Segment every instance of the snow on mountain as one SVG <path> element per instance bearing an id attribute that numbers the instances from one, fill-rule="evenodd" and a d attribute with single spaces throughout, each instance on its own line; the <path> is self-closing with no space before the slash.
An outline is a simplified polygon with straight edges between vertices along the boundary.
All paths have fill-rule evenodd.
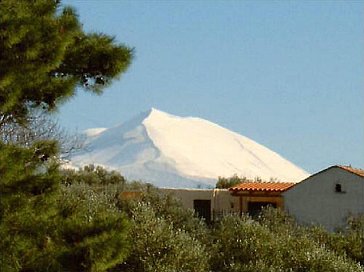
<path id="1" fill-rule="evenodd" d="M 233 132 L 211 122 L 199 118 L 174 116 L 155 109 L 152 109 L 137 116 L 126 123 L 110 128 L 87 129 L 86 134 L 88 138 L 86 149 L 74 156 L 71 160 L 72 166 L 81 167 L 91 163 L 104 166 L 110 169 L 118 170 L 129 179 L 140 180 L 162 187 L 190 188 L 215 186 L 218 176 L 229 177 L 235 174 L 250 178 L 261 177 L 264 181 L 274 177 L 280 181 L 293 182 L 298 182 L 307 177 L 308 173 L 293 164 L 276 153 L 246 137 Z"/>
<path id="2" fill-rule="evenodd" d="M 88 129 L 84 131 L 84 133 L 87 137 L 91 138 L 97 136 L 101 133 L 105 131 L 108 128 L 90 128 L 92 129 Z"/>

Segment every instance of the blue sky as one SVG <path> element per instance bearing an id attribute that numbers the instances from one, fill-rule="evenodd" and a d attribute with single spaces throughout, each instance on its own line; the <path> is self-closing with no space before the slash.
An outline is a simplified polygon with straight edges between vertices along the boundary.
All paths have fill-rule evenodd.
<path id="1" fill-rule="evenodd" d="M 117 41 L 135 48 L 135 58 L 129 70 L 100 96 L 79 92 L 77 96 L 60 107 L 58 117 L 61 124 L 71 130 L 81 130 L 93 127 L 111 127 L 153 107 L 179 116 L 194 116 L 204 118 L 248 137 L 272 149 L 299 166 L 312 173 L 334 164 L 348 164 L 364 169 L 364 1 L 174 1 L 85 1 L 69 0 L 62 3 L 75 6 L 86 31 L 102 32 L 115 36 Z"/>

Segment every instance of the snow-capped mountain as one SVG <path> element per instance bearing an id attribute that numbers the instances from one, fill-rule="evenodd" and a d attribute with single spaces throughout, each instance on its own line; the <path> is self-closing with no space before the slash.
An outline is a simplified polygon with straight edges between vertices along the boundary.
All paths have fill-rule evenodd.
<path id="1" fill-rule="evenodd" d="M 152 109 L 141 114 L 127 122 L 111 128 L 97 128 L 86 130 L 87 144 L 85 149 L 71 158 L 71 164 L 76 167 L 81 167 L 88 164 L 94 164 L 101 165 L 110 169 L 118 170 L 129 179 L 140 180 L 162 187 L 188 188 L 205 187 L 215 186 L 218 176 L 229 177 L 235 174 L 242 177 L 254 178 L 259 177 L 265 180 L 275 178 L 280 181 L 293 182 L 298 182 L 307 177 L 308 173 L 293 164 L 276 153 L 246 137 L 238 134 L 213 123 L 199 118 L 174 116 L 156 109 Z"/>

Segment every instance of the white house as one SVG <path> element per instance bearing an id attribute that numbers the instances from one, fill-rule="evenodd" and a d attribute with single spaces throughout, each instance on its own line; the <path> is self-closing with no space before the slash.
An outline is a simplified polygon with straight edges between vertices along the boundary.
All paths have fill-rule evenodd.
<path id="1" fill-rule="evenodd" d="M 321 225 L 331 231 L 344 226 L 347 218 L 352 215 L 354 216 L 364 214 L 364 170 L 354 168 L 346 166 L 333 166 L 312 175 L 301 182 L 296 184 L 283 193 L 284 203 L 285 210 L 291 215 L 295 217 L 298 222 L 304 224 L 312 224 Z"/>
<path id="2" fill-rule="evenodd" d="M 229 189 L 159 189 L 160 191 L 168 194 L 172 194 L 179 199 L 184 207 L 190 209 L 194 209 L 197 214 L 202 217 L 208 222 L 212 221 L 216 221 L 220 219 L 225 215 L 232 214 L 240 215 L 246 213 L 253 216 L 257 214 L 261 211 L 262 207 L 269 206 L 280 208 L 284 208 L 284 203 L 282 193 L 290 188 L 295 183 L 262 182 L 244 182 Z"/>

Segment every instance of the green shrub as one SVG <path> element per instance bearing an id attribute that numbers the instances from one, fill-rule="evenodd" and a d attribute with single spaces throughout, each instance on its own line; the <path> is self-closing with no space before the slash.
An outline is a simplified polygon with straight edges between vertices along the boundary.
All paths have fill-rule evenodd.
<path id="1" fill-rule="evenodd" d="M 174 224 L 163 217 L 158 215 L 150 204 L 140 202 L 139 204 L 135 206 L 132 212 L 132 227 L 129 238 L 133 241 L 131 253 L 127 259 L 123 264 L 119 265 L 118 269 L 113 271 L 153 272 L 157 271 L 166 272 L 177 271 L 184 272 L 203 272 L 208 271 L 208 255 L 204 245 L 199 241 L 184 230 L 173 225 Z"/>
<path id="2" fill-rule="evenodd" d="M 221 272 L 242 271 L 259 271 L 257 267 L 263 271 L 318 271 L 322 272 L 327 271 L 362 271 L 359 265 L 350 259 L 322 246 L 311 238 L 301 227 L 296 226 L 292 220 L 276 211 L 269 211 L 266 218 L 262 215 L 259 221 L 255 221 L 248 217 L 241 218 L 230 216 L 224 218 L 213 232 L 212 255 L 212 270 Z"/>
<path id="3" fill-rule="evenodd" d="M 85 184 L 76 184 L 64 188 L 59 207 L 59 223 L 62 227 L 59 231 L 59 235 L 63 242 L 63 248 L 59 255 L 60 262 L 64 271 L 105 271 L 123 261 L 126 257 L 129 251 L 129 242 L 128 238 L 129 224 L 124 213 L 118 210 L 114 204 L 115 199 L 106 192 L 95 191 L 93 188 Z"/>

